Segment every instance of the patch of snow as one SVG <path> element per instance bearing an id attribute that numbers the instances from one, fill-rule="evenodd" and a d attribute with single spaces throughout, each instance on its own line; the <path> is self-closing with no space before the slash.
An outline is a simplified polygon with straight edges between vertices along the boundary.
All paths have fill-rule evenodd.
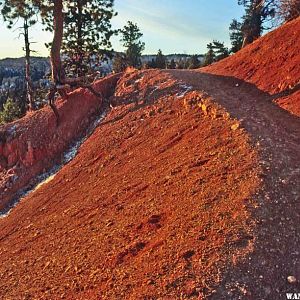
<path id="1" fill-rule="evenodd" d="M 180 98 L 184 97 L 189 91 L 193 90 L 193 87 L 185 84 L 180 84 L 179 86 L 183 91 L 176 94 L 177 97 Z"/>
<path id="2" fill-rule="evenodd" d="M 11 126 L 10 126 L 7 131 L 8 131 L 8 135 L 11 136 L 15 136 L 16 131 L 17 129 L 17 125 L 15 124 Z"/>
<path id="3" fill-rule="evenodd" d="M 161 87 L 159 86 L 155 86 L 153 90 L 148 94 L 151 95 Z"/>

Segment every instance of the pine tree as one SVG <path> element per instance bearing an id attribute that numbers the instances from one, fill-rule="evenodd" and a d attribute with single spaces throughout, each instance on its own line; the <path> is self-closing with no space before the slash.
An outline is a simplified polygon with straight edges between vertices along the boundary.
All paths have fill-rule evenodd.
<path id="1" fill-rule="evenodd" d="M 231 51 L 232 53 L 236 53 L 238 51 L 242 48 L 243 41 L 242 24 L 243 23 L 239 22 L 235 19 L 233 19 L 231 24 L 230 25 L 229 30 L 230 34 L 230 38 L 232 46 Z"/>
<path id="2" fill-rule="evenodd" d="M 103 97 L 94 90 L 92 86 L 87 80 L 87 76 L 77 77 L 67 77 L 61 58 L 61 51 L 63 43 L 64 27 L 64 14 L 63 10 L 64 4 L 64 0 L 32 0 L 39 8 L 44 24 L 46 24 L 46 30 L 51 30 L 54 32 L 50 52 L 51 74 L 53 84 L 49 91 L 48 98 L 49 104 L 56 116 L 57 124 L 59 126 L 59 115 L 55 103 L 55 97 L 57 93 L 63 98 L 67 98 L 66 88 L 70 87 L 83 87 L 88 89 L 98 97 Z M 99 21 L 95 21 L 101 31 L 102 26 L 98 23 L 101 19 L 99 15 Z M 101 4 L 105 4 L 104 0 L 98 3 Z M 107 40 L 110 36 L 108 33 Z M 66 0 L 66 5 L 69 3 Z"/>
<path id="3" fill-rule="evenodd" d="M 300 16 L 300 1 L 298 0 L 280 0 L 280 2 L 278 12 L 279 16 L 284 20 L 282 21 L 290 21 Z"/>
<path id="4" fill-rule="evenodd" d="M 229 52 L 227 47 L 224 46 L 224 43 L 220 42 L 216 40 L 214 40 L 212 46 L 212 48 L 215 54 L 215 60 L 218 61 L 225 58 L 229 56 Z"/>
<path id="5" fill-rule="evenodd" d="M 21 117 L 22 113 L 21 114 L 21 110 L 17 102 L 14 101 L 10 98 L 8 98 L 6 102 L 3 106 L 3 110 L 0 113 L 0 124 L 4 124 L 10 122 L 11 122 Z"/>
<path id="6" fill-rule="evenodd" d="M 12 29 L 15 23 L 19 20 L 21 20 L 22 24 L 18 29 L 21 31 L 19 35 L 23 35 L 24 39 L 24 46 L 23 50 L 25 51 L 25 70 L 26 92 L 28 105 L 30 110 L 35 110 L 34 95 L 34 90 L 31 78 L 31 63 L 30 58 L 32 50 L 31 51 L 30 45 L 31 45 L 29 33 L 29 29 L 36 24 L 37 20 L 36 16 L 38 12 L 38 8 L 34 5 L 32 1 L 24 0 L 6 0 L 0 2 L 1 9 L 1 13 L 3 17 L 4 21 L 8 23 L 7 28 Z"/>
<path id="7" fill-rule="evenodd" d="M 112 17 L 116 15 L 113 8 L 114 0 L 63 0 L 63 6 L 65 11 L 64 18 L 64 23 L 62 49 L 62 54 L 64 57 L 64 66 L 68 75 L 77 77 L 84 76 L 93 71 L 93 66 L 98 64 L 101 60 L 112 56 L 110 37 L 117 32 L 112 30 L 111 21 Z M 45 13 L 43 19 L 47 31 L 53 31 L 53 10 L 48 10 L 44 8 Z"/>
<path id="8" fill-rule="evenodd" d="M 207 44 L 207 47 L 208 51 L 205 56 L 203 64 L 203 66 L 207 66 L 211 64 L 216 61 L 216 56 L 214 50 L 213 45 L 214 44 L 211 43 Z"/>
<path id="9" fill-rule="evenodd" d="M 174 59 L 170 59 L 172 60 L 168 63 L 168 69 L 176 69 L 176 64 Z"/>
<path id="10" fill-rule="evenodd" d="M 242 47 L 244 47 L 260 37 L 264 29 L 268 29 L 263 25 L 270 20 L 275 17 L 277 1 L 275 0 L 238 0 L 238 4 L 245 6 L 245 14 L 242 19 L 243 19 L 242 23 L 241 30 L 243 34 L 243 43 Z"/>
<path id="11" fill-rule="evenodd" d="M 137 25 L 130 21 L 128 21 L 126 25 L 119 31 L 122 35 L 120 40 L 125 48 L 126 48 L 126 52 L 125 52 L 128 65 L 129 66 L 137 68 L 141 67 L 141 55 L 143 51 L 145 48 L 145 43 L 140 40 L 143 35 Z"/>
<path id="12" fill-rule="evenodd" d="M 156 57 L 155 62 L 156 68 L 161 69 L 165 69 L 166 67 L 166 59 L 161 50 L 162 49 L 159 49 L 157 54 Z"/>
<path id="13" fill-rule="evenodd" d="M 200 67 L 200 60 L 199 62 L 198 57 L 197 55 L 193 55 L 189 58 L 188 63 L 188 68 L 191 69 L 195 69 Z"/>
<path id="14" fill-rule="evenodd" d="M 152 57 L 151 61 L 146 62 L 143 67 L 145 69 L 152 69 L 156 68 L 156 65 L 154 57 L 153 59 Z"/>
<path id="15" fill-rule="evenodd" d="M 113 8 L 114 0 L 67 0 L 64 30 L 64 39 L 62 47 L 62 53 L 67 57 L 66 62 L 71 72 L 69 72 L 75 76 L 83 76 L 90 71 L 93 64 L 109 55 L 111 56 L 111 45 L 110 38 L 116 32 L 112 30 L 111 21 L 112 17 L 116 15 Z"/>

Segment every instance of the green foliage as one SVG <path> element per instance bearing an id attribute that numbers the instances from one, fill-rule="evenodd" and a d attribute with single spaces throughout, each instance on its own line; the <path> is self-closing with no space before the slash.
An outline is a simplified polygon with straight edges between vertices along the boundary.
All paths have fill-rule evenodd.
<path id="1" fill-rule="evenodd" d="M 229 56 L 229 52 L 228 48 L 223 45 L 225 44 L 216 40 L 214 40 L 212 46 L 212 48 L 216 56 L 215 55 L 215 60 L 218 61 L 225 58 Z"/>
<path id="2" fill-rule="evenodd" d="M 213 49 L 213 44 L 211 43 L 210 42 L 207 46 L 208 51 L 205 56 L 203 66 L 206 66 L 211 64 L 216 61 L 216 56 Z"/>
<path id="3" fill-rule="evenodd" d="M 154 60 L 152 57 L 151 61 L 150 61 L 146 63 L 145 62 L 144 68 L 147 69 L 152 69 L 156 68 L 155 58 Z"/>
<path id="4" fill-rule="evenodd" d="M 8 98 L 6 102 L 3 106 L 3 110 L 1 111 L 0 112 L 0 124 L 3 124 L 11 122 L 21 117 L 22 115 L 21 110 L 19 104 L 15 102 L 10 98 Z"/>
<path id="5" fill-rule="evenodd" d="M 176 69 L 185 69 L 187 68 L 187 64 L 186 60 L 185 60 L 181 58 L 180 57 L 179 61 L 177 61 L 176 65 Z"/>
<path id="6" fill-rule="evenodd" d="M 66 57 L 65 63 L 67 67 L 67 72 L 72 73 L 73 76 L 82 76 L 89 72 L 91 62 L 92 63 L 96 63 L 92 60 L 96 57 L 97 60 L 99 53 L 102 59 L 106 54 L 110 54 L 111 48 L 110 38 L 116 32 L 111 29 L 111 18 L 116 15 L 113 8 L 114 0 L 68 0 L 66 6 L 66 11 L 64 23 L 64 37 L 63 41 L 62 52 Z"/>
<path id="7" fill-rule="evenodd" d="M 174 59 L 170 59 L 172 60 L 167 64 L 168 69 L 176 69 L 176 64 Z"/>
<path id="8" fill-rule="evenodd" d="M 189 58 L 188 63 L 188 68 L 191 69 L 195 69 L 200 67 L 200 61 L 198 59 L 197 55 L 193 55 Z"/>
<path id="9" fill-rule="evenodd" d="M 266 29 L 271 29 L 263 25 L 266 24 L 270 24 L 270 21 L 275 18 L 276 12 L 276 8 L 278 4 L 278 0 L 238 0 L 238 4 L 245 6 L 245 13 L 242 18 L 241 29 L 243 36 L 243 46 L 251 43 L 255 40 L 261 36 L 262 32 Z"/>
<path id="10" fill-rule="evenodd" d="M 228 48 L 224 46 L 224 43 L 214 40 L 213 42 L 208 44 L 207 46 L 208 52 L 206 53 L 204 61 L 203 66 L 206 66 L 212 64 L 212 63 L 220 60 L 225 58 L 229 56 L 229 52 Z"/>
<path id="11" fill-rule="evenodd" d="M 127 25 L 126 25 L 119 31 L 122 35 L 120 40 L 122 44 L 126 49 L 126 58 L 128 66 L 139 68 L 141 65 L 141 56 L 142 52 L 145 48 L 145 43 L 140 40 L 143 35 L 137 25 L 130 21 L 128 21 Z"/>
<path id="12" fill-rule="evenodd" d="M 64 34 L 62 48 L 62 54 L 64 57 L 64 66 L 67 74 L 74 77 L 83 76 L 90 72 L 93 66 L 97 65 L 99 60 L 112 56 L 112 47 L 110 39 L 116 32 L 111 25 L 111 19 L 117 14 L 114 10 L 114 0 L 67 0 L 63 1 L 65 14 L 64 23 Z M 40 1 L 40 9 L 43 23 L 46 31 L 53 32 L 53 1 Z M 48 48 L 51 45 L 47 44 Z"/>
<path id="13" fill-rule="evenodd" d="M 161 49 L 159 49 L 157 54 L 156 56 L 155 63 L 155 67 L 159 69 L 165 69 L 166 67 L 166 59 L 164 55 L 162 53 Z"/>
<path id="14" fill-rule="evenodd" d="M 231 52 L 235 53 L 241 49 L 242 47 L 243 42 L 242 23 L 237 21 L 236 19 L 233 19 L 231 24 L 230 25 L 229 29 L 230 35 L 231 44 L 232 44 Z"/>
<path id="15" fill-rule="evenodd" d="M 3 19 L 7 24 L 7 27 L 10 29 L 14 26 L 15 22 L 20 19 L 24 19 L 28 21 L 28 25 L 26 26 L 33 26 L 37 21 L 38 6 L 34 5 L 32 1 L 26 0 L 2 0 L 4 1 L 0 1 L 1 12 Z"/>

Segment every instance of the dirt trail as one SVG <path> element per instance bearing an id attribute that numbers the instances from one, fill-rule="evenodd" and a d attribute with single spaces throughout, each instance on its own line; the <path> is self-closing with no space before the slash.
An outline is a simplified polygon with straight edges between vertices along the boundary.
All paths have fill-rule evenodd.
<path id="1" fill-rule="evenodd" d="M 235 54 L 201 69 L 201 71 L 211 74 L 226 76 L 232 76 L 253 84 L 259 89 L 272 95 L 274 102 L 284 109 L 295 115 L 300 116 L 300 80 L 299 76 L 300 72 L 300 17 L 281 26 L 265 35 L 239 51 Z"/>
<path id="2" fill-rule="evenodd" d="M 198 71 L 168 71 L 174 76 L 197 89 L 202 90 L 212 96 L 216 102 L 225 107 L 231 115 L 241 121 L 242 126 L 252 138 L 253 142 L 261 148 L 261 159 L 260 163 L 263 169 L 263 190 L 256 196 L 260 207 L 252 212 L 257 224 L 255 235 L 254 250 L 243 262 L 235 266 L 230 267 L 221 284 L 213 295 L 211 299 L 286 299 L 286 292 L 300 292 L 300 226 L 299 222 L 300 214 L 300 119 L 295 117 L 273 104 L 271 96 L 259 90 L 252 84 L 230 77 L 209 74 Z M 294 284 L 288 283 L 287 276 L 295 276 L 298 281 Z"/>

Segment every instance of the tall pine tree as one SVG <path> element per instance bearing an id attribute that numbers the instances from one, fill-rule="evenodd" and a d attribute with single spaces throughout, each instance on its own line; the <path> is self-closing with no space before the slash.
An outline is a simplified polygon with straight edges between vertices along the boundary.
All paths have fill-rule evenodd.
<path id="1" fill-rule="evenodd" d="M 218 61 L 225 58 L 229 56 L 229 52 L 227 47 L 225 47 L 224 43 L 220 42 L 216 40 L 214 40 L 212 46 L 212 48 L 215 54 L 215 60 Z"/>
<path id="2" fill-rule="evenodd" d="M 236 19 L 233 19 L 231 25 L 230 23 L 229 31 L 231 43 L 232 44 L 231 51 L 232 53 L 236 53 L 238 51 L 242 48 L 243 40 L 243 34 L 241 30 L 242 26 L 242 23 L 237 21 Z"/>
<path id="3" fill-rule="evenodd" d="M 200 67 L 200 62 L 197 55 L 192 55 L 188 60 L 188 68 L 191 69 L 195 69 Z"/>
<path id="4" fill-rule="evenodd" d="M 125 48 L 126 48 L 126 52 L 125 53 L 128 66 L 138 68 L 142 67 L 141 66 L 141 55 L 143 51 L 145 48 L 145 43 L 140 40 L 141 39 L 143 35 L 138 26 L 129 20 L 126 25 L 120 30 L 119 31 L 121 34 L 121 38 L 120 40 Z"/>
<path id="5" fill-rule="evenodd" d="M 64 13 L 63 18 L 64 23 L 63 30 L 63 38 L 61 48 L 61 52 L 64 58 L 64 65 L 66 73 L 70 76 L 77 77 L 85 76 L 92 71 L 94 66 L 100 61 L 108 56 L 112 55 L 110 38 L 117 32 L 112 29 L 111 20 L 116 14 L 114 10 L 114 0 L 62 0 Z M 46 25 L 46 30 L 51 32 L 55 30 L 54 25 L 53 5 L 54 1 L 50 1 L 49 6 L 47 6 L 47 1 L 43 0 L 45 5 L 42 8 L 43 23 Z"/>
<path id="6" fill-rule="evenodd" d="M 46 24 L 46 29 L 53 31 L 53 39 L 51 45 L 50 58 L 52 78 L 53 84 L 48 95 L 48 101 L 56 116 L 57 121 L 57 125 L 59 125 L 59 115 L 55 105 L 55 97 L 57 93 L 63 98 L 67 98 L 67 93 L 66 88 L 71 87 L 83 87 L 89 89 L 94 94 L 99 97 L 103 96 L 96 92 L 88 81 L 86 76 L 78 77 L 78 73 L 71 77 L 66 76 L 65 68 L 62 62 L 61 55 L 61 50 L 63 46 L 64 26 L 64 3 L 66 8 L 67 6 L 72 1 L 54 0 L 53 1 L 47 0 L 33 0 L 39 7 L 44 24 Z M 95 22 L 90 26 L 95 26 L 93 30 L 101 30 L 105 31 L 107 27 L 105 25 L 101 26 L 103 19 L 98 14 L 99 20 L 97 21 L 94 17 L 88 21 L 94 20 Z M 114 0 L 92 1 L 85 1 L 85 4 L 92 3 L 95 7 L 97 2 L 100 6 L 107 4 L 108 10 L 113 9 L 110 5 Z M 98 35 L 92 38 L 87 38 L 87 43 L 97 43 Z M 110 32 L 104 38 L 109 40 Z M 88 52 L 88 56 L 92 55 L 92 53 Z"/>
<path id="7" fill-rule="evenodd" d="M 112 30 L 111 21 L 112 17 L 116 15 L 113 8 L 114 0 L 68 0 L 65 5 L 66 13 L 65 12 L 64 34 L 64 38 L 62 46 L 62 52 L 66 58 L 66 64 L 68 67 L 70 73 L 74 76 L 83 76 L 92 70 L 93 65 L 98 63 L 98 61 L 106 57 L 106 55 L 111 55 L 111 45 L 110 38 L 116 32 Z"/>
<path id="8" fill-rule="evenodd" d="M 206 45 L 208 50 L 206 54 L 204 59 L 203 66 L 207 66 L 213 63 L 214 61 L 215 63 L 216 56 L 214 50 L 213 45 L 214 44 L 210 43 Z"/>
<path id="9" fill-rule="evenodd" d="M 165 69 L 166 67 L 166 59 L 161 50 L 162 49 L 159 49 L 157 55 L 156 54 L 155 64 L 156 68 L 161 69 Z"/>
<path id="10" fill-rule="evenodd" d="M 245 6 L 245 13 L 243 17 L 241 29 L 243 36 L 243 41 L 242 48 L 254 41 L 260 37 L 264 29 L 268 29 L 263 25 L 270 20 L 275 17 L 276 12 L 277 0 L 238 0 L 238 4 Z"/>

